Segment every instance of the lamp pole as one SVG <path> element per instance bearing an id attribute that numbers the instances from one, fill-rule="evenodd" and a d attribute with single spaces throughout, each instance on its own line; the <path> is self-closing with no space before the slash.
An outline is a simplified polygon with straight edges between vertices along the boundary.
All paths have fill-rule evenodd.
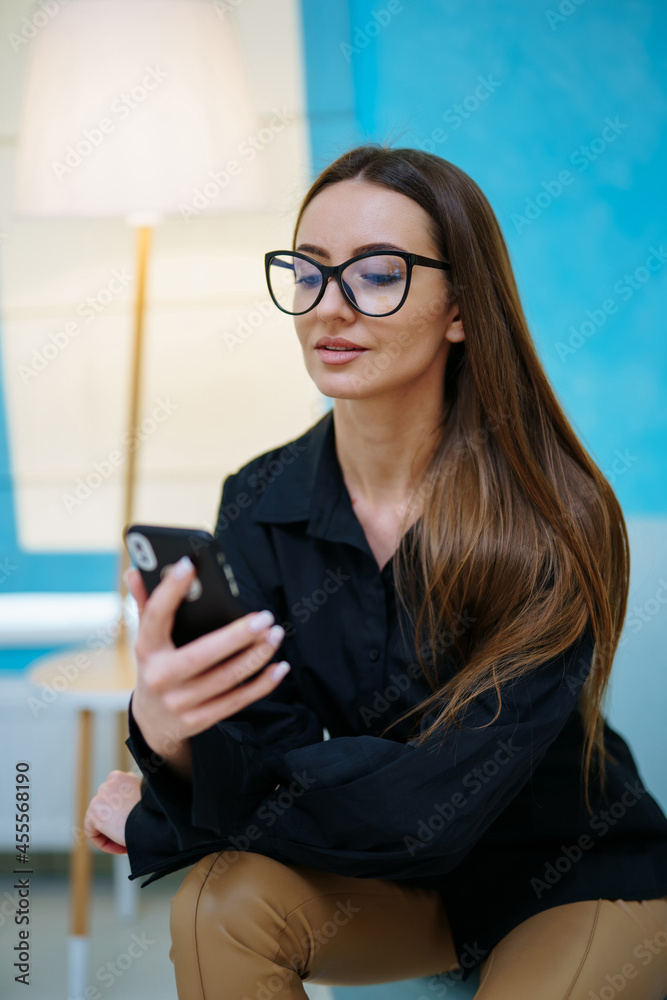
<path id="1" fill-rule="evenodd" d="M 153 227 L 148 225 L 137 225 L 135 234 L 136 256 L 136 281 L 129 397 L 128 428 L 128 454 L 125 468 L 123 525 L 131 524 L 134 516 L 138 446 L 133 444 L 133 436 L 136 432 L 140 418 L 144 344 L 145 306 L 148 265 Z M 117 643 L 121 668 L 130 687 L 134 682 L 134 666 L 127 649 L 128 635 L 125 606 L 128 589 L 123 576 L 130 565 L 129 553 L 124 545 L 121 551 L 119 590 L 121 600 L 119 628 Z"/>

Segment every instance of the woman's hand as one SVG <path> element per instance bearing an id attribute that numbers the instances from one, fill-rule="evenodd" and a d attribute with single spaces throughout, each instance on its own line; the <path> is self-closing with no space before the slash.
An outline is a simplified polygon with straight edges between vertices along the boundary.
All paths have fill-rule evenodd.
<path id="1" fill-rule="evenodd" d="M 186 777 L 192 772 L 189 739 L 275 690 L 287 671 L 276 676 L 276 665 L 263 669 L 283 641 L 284 631 L 281 626 L 271 626 L 274 619 L 270 612 L 251 613 L 179 647 L 174 646 L 171 637 L 175 613 L 194 579 L 194 567 L 188 558 L 175 564 L 147 599 L 140 573 L 133 568 L 126 573 L 127 584 L 138 605 L 139 627 L 134 646 L 138 670 L 136 686 L 132 696 L 132 712 L 146 742 L 155 752 L 165 757 L 174 769 Z M 242 687 L 238 685 L 261 670 L 260 674 Z"/>
<path id="2" fill-rule="evenodd" d="M 141 800 L 141 776 L 134 773 L 114 770 L 99 787 L 95 796 L 89 804 L 84 821 L 84 833 L 94 844 L 107 853 L 120 854 L 127 853 L 125 842 L 125 824 L 130 811 Z"/>

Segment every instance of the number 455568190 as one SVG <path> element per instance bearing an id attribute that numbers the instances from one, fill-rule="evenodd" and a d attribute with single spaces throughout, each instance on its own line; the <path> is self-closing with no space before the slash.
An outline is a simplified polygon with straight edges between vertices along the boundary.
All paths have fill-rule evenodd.
<path id="1" fill-rule="evenodd" d="M 18 762 L 16 766 L 16 774 L 15 778 L 16 790 L 16 861 L 24 864 L 28 863 L 28 856 L 30 829 L 30 782 L 29 771 L 30 767 L 27 762 Z"/>

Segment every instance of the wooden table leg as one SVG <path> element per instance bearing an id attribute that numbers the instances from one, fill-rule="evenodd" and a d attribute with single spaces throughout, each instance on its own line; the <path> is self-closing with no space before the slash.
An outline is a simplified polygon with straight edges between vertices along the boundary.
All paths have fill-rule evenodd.
<path id="1" fill-rule="evenodd" d="M 91 770 L 93 751 L 92 741 L 93 721 L 91 710 L 83 709 L 78 712 L 78 736 L 75 783 L 75 834 L 70 856 L 70 933 L 68 945 L 68 996 L 75 997 L 83 996 L 88 986 L 89 962 L 89 934 L 92 863 L 91 847 L 83 831 L 84 818 L 90 799 Z"/>

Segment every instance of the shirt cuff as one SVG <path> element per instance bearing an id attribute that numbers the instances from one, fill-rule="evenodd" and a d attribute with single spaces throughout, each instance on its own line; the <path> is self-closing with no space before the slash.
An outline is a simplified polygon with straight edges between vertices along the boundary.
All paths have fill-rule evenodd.
<path id="1" fill-rule="evenodd" d="M 252 733 L 247 731 L 248 724 L 225 720 L 192 738 L 192 820 L 198 827 L 213 831 L 219 836 L 229 836 L 242 830 L 252 812 L 277 785 L 278 777 L 272 762 L 273 754 L 269 751 L 261 751 L 252 739 Z"/>
<path id="2" fill-rule="evenodd" d="M 165 758 L 151 749 L 145 740 L 132 712 L 132 695 L 128 709 L 128 724 L 129 736 L 125 743 L 142 773 L 142 804 L 154 812 L 160 810 L 171 826 L 181 849 L 186 848 L 187 832 L 191 826 L 192 794 L 190 783 L 178 775 L 169 768 Z M 130 822 L 130 830 L 135 825 Z"/>
<path id="3" fill-rule="evenodd" d="M 192 776 L 190 782 L 171 771 L 162 756 L 152 751 L 146 742 L 132 713 L 131 698 L 128 713 L 129 737 L 126 744 L 142 773 L 142 802 L 154 811 L 159 808 L 171 826 L 180 850 L 189 850 L 206 840 L 210 841 L 212 833 L 219 837 L 228 837 L 243 829 L 244 820 L 277 784 L 278 779 L 269 753 L 262 754 L 244 730 L 247 724 L 224 721 L 190 738 L 192 754 Z"/>

